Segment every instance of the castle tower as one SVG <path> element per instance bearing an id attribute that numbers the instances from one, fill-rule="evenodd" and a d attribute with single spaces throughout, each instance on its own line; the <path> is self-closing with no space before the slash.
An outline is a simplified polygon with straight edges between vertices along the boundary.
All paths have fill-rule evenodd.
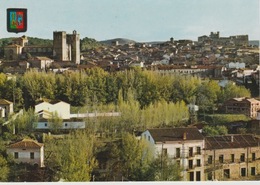
<path id="1" fill-rule="evenodd" d="M 67 34 L 67 44 L 70 45 L 71 49 L 71 61 L 76 64 L 80 64 L 80 36 L 74 29 L 73 34 Z"/>
<path id="2" fill-rule="evenodd" d="M 16 38 L 12 40 L 12 44 L 14 44 L 19 45 L 23 47 L 27 45 L 28 43 L 28 39 L 24 34 L 24 36 L 17 38 Z"/>
<path id="3" fill-rule="evenodd" d="M 69 49 L 67 45 L 66 38 L 66 32 L 62 31 L 56 32 L 58 31 L 54 32 L 53 33 L 53 54 L 56 59 L 56 60 L 65 61 L 69 61 L 70 59 L 69 53 L 68 51 Z"/>

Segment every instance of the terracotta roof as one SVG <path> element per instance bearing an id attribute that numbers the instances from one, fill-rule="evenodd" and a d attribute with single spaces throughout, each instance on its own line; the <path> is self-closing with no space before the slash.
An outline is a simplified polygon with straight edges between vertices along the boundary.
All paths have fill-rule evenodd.
<path id="1" fill-rule="evenodd" d="M 155 141 L 155 142 L 172 141 L 178 141 L 183 140 L 184 133 L 186 133 L 186 140 L 203 140 L 203 136 L 202 135 L 196 127 L 192 128 L 188 128 L 182 127 L 184 128 L 166 128 L 152 129 L 148 129 L 148 130 Z"/>
<path id="2" fill-rule="evenodd" d="M 235 148 L 239 148 L 252 147 L 259 146 L 260 139 L 252 135 L 247 134 L 243 135 L 239 134 L 240 135 L 234 135 L 216 136 L 207 136 L 205 139 L 205 149 L 222 149 Z M 233 136 L 233 140 L 232 138 Z"/>
<path id="3" fill-rule="evenodd" d="M 9 105 L 13 103 L 9 101 L 4 99 L 0 99 L 0 105 Z"/>
<path id="4" fill-rule="evenodd" d="M 41 143 L 37 143 L 39 142 L 29 139 L 22 139 L 24 140 L 11 144 L 10 144 L 8 148 L 40 148 L 44 145 Z"/>

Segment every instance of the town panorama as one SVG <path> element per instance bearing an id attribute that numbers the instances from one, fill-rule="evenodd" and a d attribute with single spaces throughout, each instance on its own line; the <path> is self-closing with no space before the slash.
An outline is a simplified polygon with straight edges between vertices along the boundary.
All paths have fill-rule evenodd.
<path id="1" fill-rule="evenodd" d="M 222 37 L 220 32 L 205 33 L 196 40 L 177 40 L 170 38 L 166 41 L 141 43 L 126 39 L 116 39 L 99 42 L 94 39 L 80 38 L 80 34 L 75 30 L 70 33 L 63 31 L 54 31 L 52 40 L 36 38 L 26 36 L 0 39 L 0 182 L 39 182 L 138 181 L 255 181 L 260 179 L 260 110 L 259 83 L 260 75 L 259 54 L 259 43 L 250 41 L 248 35 L 234 35 L 227 37 Z"/>

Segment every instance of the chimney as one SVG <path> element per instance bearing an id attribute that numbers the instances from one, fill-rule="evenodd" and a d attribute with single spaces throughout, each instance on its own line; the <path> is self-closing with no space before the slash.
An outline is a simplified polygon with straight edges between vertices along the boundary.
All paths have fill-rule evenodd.
<path id="1" fill-rule="evenodd" d="M 186 140 L 187 138 L 187 133 L 185 131 L 183 134 L 183 140 Z"/>

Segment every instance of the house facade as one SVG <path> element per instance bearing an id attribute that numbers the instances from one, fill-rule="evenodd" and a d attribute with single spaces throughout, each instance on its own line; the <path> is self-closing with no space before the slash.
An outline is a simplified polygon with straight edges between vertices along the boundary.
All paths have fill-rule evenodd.
<path id="1" fill-rule="evenodd" d="M 34 58 L 28 60 L 28 61 L 30 64 L 32 68 L 36 68 L 44 70 L 47 68 L 49 68 L 51 64 L 53 61 L 53 60 L 47 57 L 36 57 Z"/>
<path id="2" fill-rule="evenodd" d="M 10 144 L 7 148 L 7 153 L 13 156 L 16 163 L 28 163 L 33 165 L 37 164 L 40 167 L 44 167 L 44 145 L 41 143 L 37 143 L 39 142 L 29 139 L 22 139 L 24 140 L 14 143 Z"/>
<path id="3" fill-rule="evenodd" d="M 260 101 L 257 100 L 253 98 L 247 98 L 243 97 L 241 98 L 235 98 L 228 100 L 224 103 L 223 108 L 225 112 L 225 113 L 229 113 L 244 114 L 252 118 L 256 118 L 257 116 L 257 111 L 259 111 L 260 109 Z"/>
<path id="4" fill-rule="evenodd" d="M 205 137 L 205 150 L 204 154 L 205 174 L 205 180 L 220 180 L 224 181 L 233 180 L 246 180 L 254 178 L 258 174 L 260 174 L 260 155 L 259 138 L 255 137 L 252 135 L 227 135 L 223 136 L 217 136 Z"/>
<path id="5" fill-rule="evenodd" d="M 62 122 L 58 127 L 57 129 L 67 130 L 74 129 L 85 129 L 85 122 L 81 119 L 71 119 L 67 120 L 62 120 Z M 35 127 L 35 129 L 40 130 L 49 130 L 54 128 L 55 126 L 51 122 L 46 119 L 40 119 L 37 123 Z"/>
<path id="6" fill-rule="evenodd" d="M 155 156 L 159 155 L 163 156 L 167 154 L 171 158 L 176 161 L 176 162 L 182 169 L 182 176 L 184 181 L 200 181 L 204 179 L 204 163 L 202 150 L 204 147 L 204 141 L 203 137 L 197 128 L 168 128 L 164 129 L 149 129 L 141 134 L 141 138 L 146 140 L 155 146 Z"/>
<path id="7" fill-rule="evenodd" d="M 42 114 L 44 111 L 45 115 L 44 113 L 45 117 L 47 114 L 45 113 L 50 113 L 47 115 L 51 115 L 56 112 L 60 118 L 65 119 L 70 119 L 70 104 L 67 103 L 62 101 L 57 101 L 53 100 L 55 101 L 48 101 L 50 102 L 44 101 L 42 101 L 35 105 L 35 113 Z"/>

